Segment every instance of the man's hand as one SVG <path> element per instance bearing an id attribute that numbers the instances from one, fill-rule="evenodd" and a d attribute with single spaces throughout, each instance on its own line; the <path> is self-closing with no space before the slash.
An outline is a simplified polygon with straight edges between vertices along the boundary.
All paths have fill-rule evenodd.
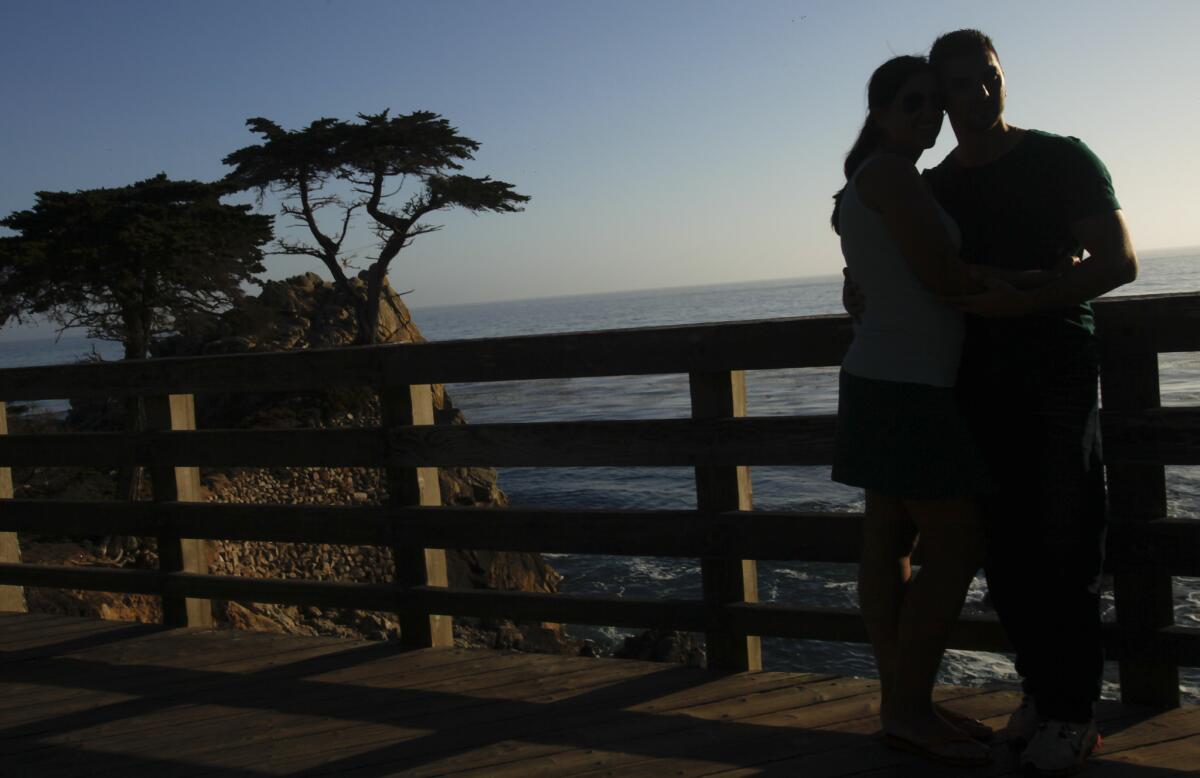
<path id="1" fill-rule="evenodd" d="M 969 274 L 971 279 L 982 285 L 990 281 L 997 281 L 1014 286 L 1018 289 L 1025 290 L 1040 288 L 1056 281 L 1080 260 L 1076 257 L 1067 257 L 1062 261 L 1056 264 L 1053 268 L 1045 270 L 1012 270 L 980 265 L 969 265 Z"/>
<path id="2" fill-rule="evenodd" d="M 861 289 L 853 280 L 849 273 L 848 268 L 843 268 L 843 274 L 844 280 L 842 294 L 842 303 L 845 310 L 856 323 L 860 322 L 866 308 L 866 299 Z"/>
<path id="3" fill-rule="evenodd" d="M 1026 315 L 1034 311 L 1033 301 L 1030 294 L 1020 290 L 1011 284 L 993 277 L 984 276 L 979 279 L 986 289 L 978 293 L 941 298 L 950 306 L 962 312 L 987 317 L 1002 317 Z"/>

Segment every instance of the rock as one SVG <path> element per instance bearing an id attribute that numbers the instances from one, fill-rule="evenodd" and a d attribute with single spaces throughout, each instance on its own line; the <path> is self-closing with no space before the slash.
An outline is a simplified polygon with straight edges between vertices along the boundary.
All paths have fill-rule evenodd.
<path id="1" fill-rule="evenodd" d="M 355 317 L 333 285 L 310 273 L 285 280 L 266 282 L 259 297 L 247 297 L 226 314 L 179 322 L 179 335 L 155 344 L 155 356 L 177 356 L 336 347 L 352 343 Z M 203 499 L 210 502 L 316 505 L 372 505 L 387 500 L 387 489 L 380 469 L 318 468 L 202 470 Z M 200 395 L 196 397 L 199 428 L 332 428 L 342 426 L 377 426 L 381 423 L 377 397 L 370 390 L 354 388 L 303 395 L 260 394 Z M 213 541 L 212 573 L 385 583 L 393 579 L 393 560 L 389 549 L 318 544 L 289 544 Z M 217 622 L 234 628 L 380 638 L 398 634 L 398 624 L 387 615 L 348 610 L 332 617 L 333 609 L 215 602 Z M 450 586 L 556 592 L 561 576 L 538 554 L 461 550 L 447 550 Z M 469 619 L 456 621 L 456 644 L 519 646 L 536 650 L 575 653 L 579 648 L 554 624 L 515 625 L 505 621 L 488 631 Z M 438 476 L 444 505 L 508 505 L 492 468 L 442 468 Z M 402 299 L 387 286 L 379 326 L 380 343 L 424 342 Z M 74 402 L 67 422 L 75 429 L 110 429 L 123 427 L 123 406 L 113 403 Z M 155 567 L 157 556 L 145 540 L 113 539 L 107 546 L 123 566 Z M 436 424 L 463 424 L 467 421 L 441 385 L 433 386 Z M 112 499 L 114 473 L 100 474 L 104 488 L 77 489 L 71 494 Z M 20 496 L 60 496 L 62 485 L 46 483 L 45 487 L 19 492 Z M 96 600 L 90 608 L 116 614 L 121 611 L 116 601 Z M 64 612 L 65 603 L 56 603 L 50 612 Z"/>
<path id="2" fill-rule="evenodd" d="M 621 658 L 677 663 L 704 668 L 706 661 L 705 653 L 702 642 L 694 633 L 658 630 L 648 630 L 638 635 L 625 638 L 623 646 L 612 655 Z"/>

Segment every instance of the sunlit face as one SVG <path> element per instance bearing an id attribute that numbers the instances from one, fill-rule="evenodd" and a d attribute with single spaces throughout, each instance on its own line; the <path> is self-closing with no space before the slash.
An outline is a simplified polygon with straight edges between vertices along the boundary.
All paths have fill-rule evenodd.
<path id="1" fill-rule="evenodd" d="M 1004 74 L 996 55 L 989 51 L 981 51 L 976 54 L 959 57 L 949 60 L 942 69 L 941 74 L 947 112 L 955 126 L 978 131 L 988 130 L 999 123 L 1003 113 L 1006 93 Z"/>
<path id="2" fill-rule="evenodd" d="M 932 73 L 921 73 L 910 78 L 898 92 L 886 109 L 875 111 L 875 120 L 885 133 L 884 146 L 894 151 L 918 153 L 933 146 L 941 129 L 943 119 L 942 98 L 937 80 Z"/>

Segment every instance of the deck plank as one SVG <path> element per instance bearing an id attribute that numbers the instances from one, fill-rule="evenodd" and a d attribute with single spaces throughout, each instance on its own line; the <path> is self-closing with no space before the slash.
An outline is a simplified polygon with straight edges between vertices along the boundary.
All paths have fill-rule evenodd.
<path id="1" fill-rule="evenodd" d="M 7 776 L 236 776 L 250 778 L 287 775 L 430 776 L 452 772 L 479 776 L 619 776 L 784 775 L 826 776 L 961 775 L 884 748 L 878 736 L 876 681 L 807 674 L 766 672 L 719 675 L 691 668 L 625 660 L 603 660 L 459 648 L 400 650 L 392 643 L 204 630 L 168 630 L 146 625 L 36 615 L 0 614 L 0 772 Z M 1088 774 L 1155 778 L 1182 775 L 1200 765 L 1200 707 L 1157 712 L 1105 702 L 1098 712 L 1106 742 Z M 938 687 L 945 705 L 1000 727 L 1020 699 L 1014 690 Z M 1016 776 L 1016 757 L 997 742 L 995 764 L 972 775 Z"/>
<path id="2" fill-rule="evenodd" d="M 285 722 L 286 730 L 268 733 L 273 749 L 266 752 L 257 741 L 223 755 L 226 764 L 268 764 L 274 773 L 286 769 L 308 769 L 327 761 L 344 759 L 354 754 L 383 747 L 405 749 L 404 745 L 417 740 L 419 748 L 459 748 L 460 738 L 472 731 L 485 731 L 531 715 L 529 704 L 524 701 L 537 696 L 565 697 L 633 677 L 650 675 L 662 669 L 640 663 L 612 663 L 615 667 L 552 673 L 553 667 L 542 667 L 539 672 L 471 679 L 471 689 L 460 683 L 448 686 L 422 686 L 413 690 L 419 696 L 408 698 L 400 710 L 375 709 L 368 717 L 353 713 L 338 715 L 336 710 L 325 720 Z M 595 660 L 582 660 L 586 665 L 596 665 Z M 263 741 L 262 734 L 252 740 Z M 327 739 L 336 736 L 335 744 Z M 411 752 L 405 758 L 416 758 Z"/>
<path id="3" fill-rule="evenodd" d="M 691 705 L 705 705 L 749 694 L 793 687 L 801 677 L 784 674 L 739 674 L 708 683 L 713 677 L 697 669 L 655 666 L 651 675 L 601 687 L 597 675 L 604 665 L 625 664 L 642 667 L 650 663 L 608 660 L 586 677 L 594 686 L 552 695 L 526 698 L 524 704 L 510 705 L 512 715 L 499 721 L 480 724 L 468 730 L 448 729 L 454 722 L 447 722 L 446 735 L 405 743 L 389 743 L 367 729 L 351 733 L 352 747 L 339 754 L 327 754 L 325 769 L 337 769 L 340 774 L 373 773 L 378 765 L 399 759 L 409 765 L 408 775 L 436 774 L 483 764 L 509 761 L 511 742 L 526 743 L 539 754 L 570 750 L 581 740 L 580 732 L 595 732 L 633 718 L 646 719 L 646 712 L 629 709 L 653 707 L 665 713 Z"/>
<path id="4" fill-rule="evenodd" d="M 222 637 L 186 636 L 192 640 L 181 640 L 183 636 L 160 633 L 118 647 L 103 646 L 113 651 L 78 649 L 66 656 L 56 655 L 38 663 L 28 662 L 20 666 L 0 667 L 0 686 L 7 701 L 0 711 L 19 705 L 29 714 L 34 710 L 24 699 L 35 699 L 41 704 L 50 705 L 80 697 L 94 697 L 109 694 L 162 697 L 190 693 L 221 681 L 223 673 L 265 672 L 269 668 L 324 654 L 345 651 L 342 641 L 328 638 L 296 643 L 295 639 L 239 641 Z M 0 713 L 0 720 L 11 727 L 19 718 Z"/>

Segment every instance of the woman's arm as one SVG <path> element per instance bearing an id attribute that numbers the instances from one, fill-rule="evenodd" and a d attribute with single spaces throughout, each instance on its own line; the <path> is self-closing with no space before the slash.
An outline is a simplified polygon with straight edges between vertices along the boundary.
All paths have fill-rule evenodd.
<path id="1" fill-rule="evenodd" d="M 960 260 L 934 198 L 910 161 L 896 155 L 880 155 L 860 172 L 857 179 L 858 192 L 866 205 L 880 213 L 891 235 L 919 281 L 931 291 L 940 295 L 961 295 L 981 290 L 983 286 L 971 276 L 968 266 Z"/>
<path id="2" fill-rule="evenodd" d="M 981 282 L 992 280 L 1000 281 L 1022 290 L 1031 290 L 1043 287 L 1058 280 L 1072 267 L 1079 262 L 1078 257 L 1068 257 L 1063 263 L 1052 269 L 1024 270 L 1011 270 L 979 265 L 969 265 L 969 271 L 972 277 Z"/>

